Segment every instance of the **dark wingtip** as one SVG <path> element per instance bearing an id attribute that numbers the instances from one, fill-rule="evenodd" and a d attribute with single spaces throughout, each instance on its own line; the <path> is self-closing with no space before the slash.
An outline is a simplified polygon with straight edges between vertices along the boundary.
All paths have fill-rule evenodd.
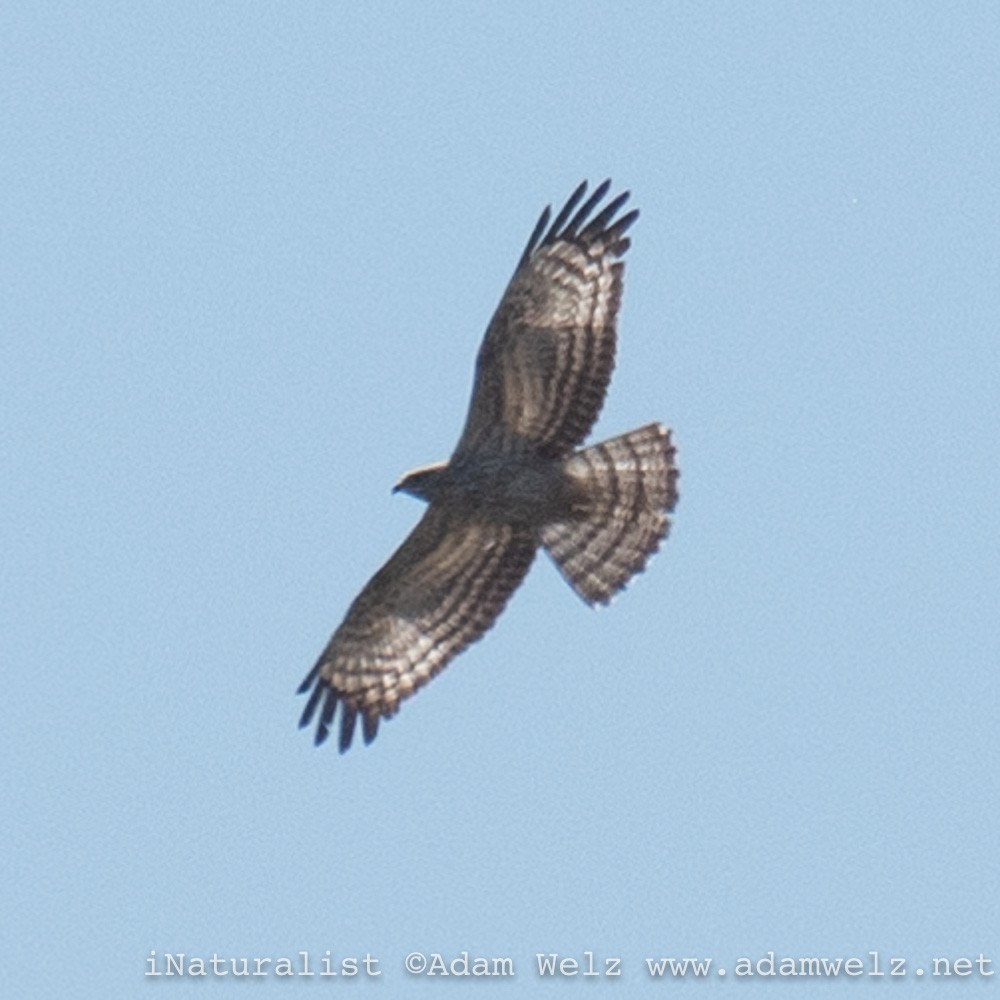
<path id="1" fill-rule="evenodd" d="M 325 657 L 325 651 L 324 651 L 297 689 L 297 694 L 304 694 L 313 686 L 319 675 L 323 665 Z"/>
<path id="2" fill-rule="evenodd" d="M 323 692 L 324 688 L 322 684 L 318 684 L 312 692 L 301 715 L 298 725 L 300 729 L 304 728 L 309 725 L 311 721 Z M 305 693 L 300 689 L 300 693 Z"/>
<path id="3" fill-rule="evenodd" d="M 339 739 L 339 749 L 340 753 L 346 752 L 349 748 L 352 742 L 357 718 L 357 709 L 346 702 L 342 706 L 341 725 Z"/>
<path id="4" fill-rule="evenodd" d="M 550 241 L 562 230 L 570 216 L 587 191 L 588 183 L 585 179 L 577 187 L 570 196 L 551 226 L 545 240 Z"/>
<path id="5" fill-rule="evenodd" d="M 342 707 L 338 741 L 340 753 L 344 753 L 352 744 L 359 712 L 339 691 L 321 677 L 320 670 L 324 661 L 322 657 L 298 689 L 299 694 L 309 692 L 309 696 L 298 723 L 299 729 L 304 729 L 316 719 L 314 745 L 318 747 L 325 743 L 331 734 L 338 704 Z M 376 737 L 381 716 L 377 710 L 361 712 L 364 743 L 368 746 Z"/>
<path id="6" fill-rule="evenodd" d="M 380 717 L 376 712 L 365 712 L 363 716 L 363 737 L 366 745 L 370 745 L 377 735 Z"/>
<path id="7" fill-rule="evenodd" d="M 605 206 L 593 219 L 589 221 L 581 234 L 583 237 L 603 232 L 614 217 L 630 197 L 630 192 L 625 190 Z M 631 224 L 637 214 L 637 210 L 633 210 L 630 214 L 617 222 L 616 228 L 620 227 L 625 218 L 632 217 L 628 224 Z"/>
<path id="8" fill-rule="evenodd" d="M 575 237 L 579 229 L 596 206 L 605 196 L 610 186 L 610 179 L 605 179 L 594 191 L 583 205 L 578 209 L 561 234 L 555 236 Z"/>
<path id="9" fill-rule="evenodd" d="M 530 237 L 529 238 L 519 261 L 518 268 L 529 258 L 534 251 L 547 227 L 551 214 L 551 205 L 547 205 L 541 214 Z"/>
<path id="10" fill-rule="evenodd" d="M 322 745 L 328 737 L 330 732 L 330 724 L 334 716 L 338 699 L 338 692 L 331 685 L 320 685 L 325 692 L 325 697 L 314 740 L 316 746 Z"/>
<path id="11" fill-rule="evenodd" d="M 628 241 L 623 238 L 625 233 L 638 217 L 638 210 L 634 209 L 619 219 L 614 218 L 630 198 L 630 191 L 625 191 L 617 195 L 592 218 L 592 214 L 609 192 L 612 182 L 610 178 L 606 178 L 588 195 L 588 183 L 584 180 L 574 190 L 569 198 L 549 225 L 551 210 L 548 206 L 538 221 L 519 262 L 518 267 L 524 264 L 538 248 L 562 240 L 585 241 L 598 237 L 606 238 L 613 251 L 620 255 L 628 248 Z"/>

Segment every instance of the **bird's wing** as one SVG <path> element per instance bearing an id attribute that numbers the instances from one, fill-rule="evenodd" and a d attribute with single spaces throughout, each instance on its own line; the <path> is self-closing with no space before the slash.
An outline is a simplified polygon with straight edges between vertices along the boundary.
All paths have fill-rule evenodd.
<path id="1" fill-rule="evenodd" d="M 586 182 L 578 187 L 550 226 L 550 207 L 543 212 L 527 244 L 515 272 L 490 323 L 478 355 L 470 410 L 453 458 L 482 450 L 531 450 L 550 457 L 561 456 L 584 440 L 600 411 L 613 368 L 616 344 L 616 317 L 622 293 L 623 265 L 620 259 L 630 245 L 625 233 L 639 214 L 634 210 L 615 218 L 629 196 L 628 191 L 612 199 L 591 217 L 607 193 L 611 183 L 605 180 L 585 202 Z"/>
<path id="2" fill-rule="evenodd" d="M 337 705 L 341 705 L 339 746 L 342 752 L 350 746 L 358 715 L 362 717 L 365 742 L 373 740 L 381 717 L 394 714 L 400 704 L 444 668 L 450 660 L 489 629 L 529 569 L 538 544 L 531 529 L 459 517 L 445 507 L 431 504 L 412 532 L 357 597 L 320 658 L 299 689 L 299 694 L 312 690 L 299 725 L 306 727 L 319 709 L 315 742 L 322 743 L 327 737 Z"/>

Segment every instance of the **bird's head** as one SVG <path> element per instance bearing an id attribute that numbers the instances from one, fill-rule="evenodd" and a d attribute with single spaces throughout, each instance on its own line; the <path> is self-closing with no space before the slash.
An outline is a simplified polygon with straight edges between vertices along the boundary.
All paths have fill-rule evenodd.
<path id="1" fill-rule="evenodd" d="M 442 479 L 442 473 L 448 468 L 448 463 L 438 463 L 418 468 L 406 473 L 393 489 L 393 493 L 403 492 L 427 501 L 433 500 Z"/>

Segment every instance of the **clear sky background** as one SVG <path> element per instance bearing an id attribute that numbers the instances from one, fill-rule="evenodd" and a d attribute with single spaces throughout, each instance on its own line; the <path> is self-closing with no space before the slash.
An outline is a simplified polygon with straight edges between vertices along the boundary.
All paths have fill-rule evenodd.
<path id="1" fill-rule="evenodd" d="M 643 957 L 711 957 L 730 974 L 684 990 L 770 997 L 788 986 L 733 976 L 739 956 L 903 956 L 911 990 L 934 956 L 1000 956 L 1000 529 L 1000 114 L 1000 10 L 991 3 L 34 4 L 0 8 L 0 545 L 3 793 L 2 962 L 7 995 L 80 997 L 303 995 L 449 996 L 655 994 Z M 495 629 L 384 725 L 376 743 L 341 756 L 299 731 L 297 687 L 357 592 L 418 519 L 420 502 L 389 493 L 402 471 L 448 456 L 462 426 L 479 339 L 541 208 L 607 175 L 641 208 L 628 260 L 618 365 L 595 440 L 658 419 L 675 429 L 683 475 L 673 535 L 645 573 L 609 609 L 589 611 L 542 556 Z M 378 957 L 381 980 L 145 980 L 148 954 L 276 956 Z M 456 984 L 404 973 L 409 951 L 513 957 L 517 980 Z M 535 952 L 580 956 L 621 957 L 621 981 L 539 980 Z M 796 996 L 891 988 L 888 978 L 795 985 Z"/>

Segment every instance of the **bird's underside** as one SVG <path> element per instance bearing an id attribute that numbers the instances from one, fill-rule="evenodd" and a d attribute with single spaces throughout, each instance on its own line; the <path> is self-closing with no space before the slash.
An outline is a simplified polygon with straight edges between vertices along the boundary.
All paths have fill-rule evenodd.
<path id="1" fill-rule="evenodd" d="M 340 705 L 339 749 L 349 748 L 360 716 L 365 742 L 374 740 L 380 719 L 394 714 L 402 703 L 490 628 L 530 567 L 539 546 L 544 547 L 573 589 L 589 604 L 604 604 L 644 566 L 665 536 L 677 497 L 675 455 L 669 431 L 656 423 L 578 451 L 601 408 L 614 362 L 626 235 L 638 211 L 617 217 L 629 194 L 623 193 L 597 211 L 611 184 L 605 180 L 585 202 L 586 184 L 580 185 L 550 226 L 550 208 L 543 212 L 489 326 L 478 355 L 473 392 L 465 427 L 450 461 L 409 473 L 396 488 L 429 502 L 424 515 L 404 542 L 363 589 L 298 691 L 310 694 L 299 725 L 317 720 L 315 743 L 324 743 Z"/>

